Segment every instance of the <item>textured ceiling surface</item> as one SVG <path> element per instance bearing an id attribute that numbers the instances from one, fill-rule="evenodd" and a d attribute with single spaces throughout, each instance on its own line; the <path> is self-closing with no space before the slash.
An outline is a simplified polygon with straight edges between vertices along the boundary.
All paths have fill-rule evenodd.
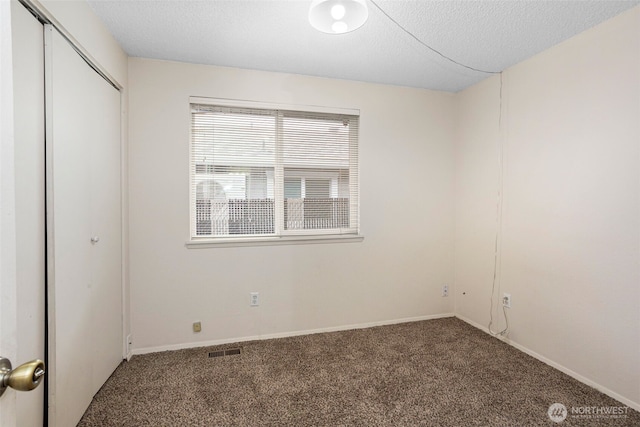
<path id="1" fill-rule="evenodd" d="M 369 18 L 363 27 L 351 33 L 332 35 L 319 32 L 309 25 L 308 11 L 312 0 L 88 0 L 90 5 L 130 56 L 308 75 L 414 87 L 456 92 L 486 78 L 489 74 L 470 70 L 449 61 L 425 47 L 401 29 L 378 9 L 376 5 L 421 41 L 450 58 L 474 68 L 490 71 L 500 71 L 604 21 L 638 4 L 640 0 L 583 0 L 529 1 L 525 0 L 493 1 L 451 1 L 368 0 Z"/>

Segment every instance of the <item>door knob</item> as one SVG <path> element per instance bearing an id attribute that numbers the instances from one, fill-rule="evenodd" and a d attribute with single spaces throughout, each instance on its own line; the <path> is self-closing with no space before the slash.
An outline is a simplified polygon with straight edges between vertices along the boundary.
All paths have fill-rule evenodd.
<path id="1" fill-rule="evenodd" d="M 41 383 L 45 373 L 45 365 L 43 361 L 38 359 L 25 363 L 12 370 L 11 362 L 7 358 L 0 357 L 0 397 L 8 386 L 18 391 L 29 391 L 34 389 Z"/>

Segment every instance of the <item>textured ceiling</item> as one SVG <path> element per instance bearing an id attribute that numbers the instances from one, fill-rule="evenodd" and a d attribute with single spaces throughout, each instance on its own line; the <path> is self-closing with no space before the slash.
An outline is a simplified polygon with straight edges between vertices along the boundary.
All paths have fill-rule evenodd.
<path id="1" fill-rule="evenodd" d="M 308 10 L 311 0 L 175 0 L 171 1 L 129 0 L 87 0 L 130 56 L 319 76 L 456 92 L 486 78 L 488 74 L 472 71 L 443 59 L 404 32 L 369 0 L 369 19 L 360 30 L 340 35 L 328 35 L 313 29 L 308 21 Z M 538 1 L 407 1 L 374 0 L 385 12 L 423 42 L 456 61 L 477 69 L 500 71 L 622 12 L 638 4 L 640 0 L 626 1 Z"/>

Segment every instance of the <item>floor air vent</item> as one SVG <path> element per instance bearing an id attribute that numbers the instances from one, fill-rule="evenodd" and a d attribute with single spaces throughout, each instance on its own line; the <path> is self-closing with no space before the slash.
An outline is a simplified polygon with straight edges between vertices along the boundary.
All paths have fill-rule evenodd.
<path id="1" fill-rule="evenodd" d="M 218 351 L 209 352 L 208 355 L 209 358 L 214 358 L 228 356 L 236 355 L 240 355 L 241 353 L 241 348 L 229 348 L 231 349 L 216 350 Z"/>

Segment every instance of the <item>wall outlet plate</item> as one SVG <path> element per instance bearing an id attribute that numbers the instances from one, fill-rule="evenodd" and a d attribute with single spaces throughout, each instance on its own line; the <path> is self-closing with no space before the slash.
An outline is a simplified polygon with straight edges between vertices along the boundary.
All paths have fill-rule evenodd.
<path id="1" fill-rule="evenodd" d="M 507 293 L 505 293 L 503 294 L 502 305 L 507 308 L 511 308 L 511 295 Z"/>
<path id="2" fill-rule="evenodd" d="M 449 293 L 449 286 L 447 285 L 443 285 L 442 290 L 442 297 L 448 297 Z"/>
<path id="3" fill-rule="evenodd" d="M 193 332 L 197 333 L 200 332 L 201 332 L 201 322 L 194 322 L 193 325 Z"/>
<path id="4" fill-rule="evenodd" d="M 259 293 L 257 292 L 251 292 L 250 295 L 250 306 L 259 306 Z"/>

